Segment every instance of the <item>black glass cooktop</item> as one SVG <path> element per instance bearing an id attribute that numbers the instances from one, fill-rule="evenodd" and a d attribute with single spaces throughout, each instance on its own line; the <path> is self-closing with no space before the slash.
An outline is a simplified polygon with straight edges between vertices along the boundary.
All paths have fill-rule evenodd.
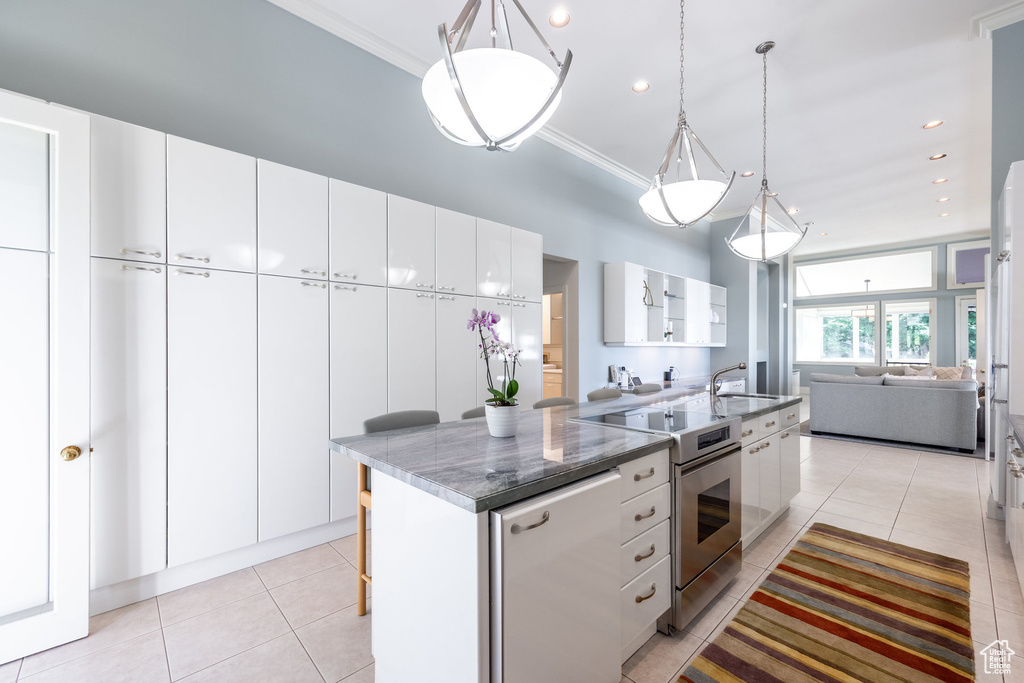
<path id="1" fill-rule="evenodd" d="M 715 415 L 708 413 L 686 412 L 666 407 L 645 407 L 635 409 L 579 418 L 581 421 L 612 426 L 671 433 L 680 433 L 711 426 L 729 419 L 728 417 Z"/>

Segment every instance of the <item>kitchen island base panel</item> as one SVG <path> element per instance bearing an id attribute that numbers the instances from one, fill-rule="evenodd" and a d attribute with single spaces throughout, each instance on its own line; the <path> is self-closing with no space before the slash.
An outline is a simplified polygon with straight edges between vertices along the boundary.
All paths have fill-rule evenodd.
<path id="1" fill-rule="evenodd" d="M 489 682 L 490 669 L 489 582 L 489 542 L 487 513 L 472 513 L 378 471 L 373 473 L 374 531 L 373 547 L 372 650 L 376 663 L 375 673 L 378 683 L 404 683 L 413 680 L 423 683 L 456 681 Z M 409 638 L 409 627 L 416 629 L 415 637 Z"/>

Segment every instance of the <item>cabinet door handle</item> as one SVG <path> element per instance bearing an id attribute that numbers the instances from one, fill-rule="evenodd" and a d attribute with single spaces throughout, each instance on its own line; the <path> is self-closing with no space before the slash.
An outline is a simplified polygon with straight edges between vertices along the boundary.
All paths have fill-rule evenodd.
<path id="1" fill-rule="evenodd" d="M 357 288 L 358 287 L 354 286 L 334 285 L 334 289 L 337 290 L 348 290 L 353 292 L 357 292 Z"/>
<path id="2" fill-rule="evenodd" d="M 1012 443 L 1015 439 L 1015 437 L 1011 434 L 1012 435 L 1007 435 L 1005 438 L 1006 441 Z"/>
<path id="3" fill-rule="evenodd" d="M 634 558 L 634 562 L 641 562 L 651 557 L 656 551 L 655 546 L 656 545 L 652 543 L 650 547 L 650 551 L 645 554 L 636 554 Z"/>
<path id="4" fill-rule="evenodd" d="M 303 268 L 299 271 L 304 274 L 309 274 L 322 276 L 326 277 L 326 271 L 320 271 L 308 269 Z"/>
<path id="5" fill-rule="evenodd" d="M 768 428 L 776 425 L 776 421 L 772 421 L 765 423 L 765 427 Z"/>
<path id="6" fill-rule="evenodd" d="M 435 287 L 431 284 L 417 283 L 414 285 L 418 288 L 427 288 L 432 289 Z"/>
<path id="7" fill-rule="evenodd" d="M 201 262 L 205 263 L 209 263 L 210 259 L 207 257 L 190 256 L 188 255 L 176 254 L 174 258 L 177 260 L 192 260 Z"/>
<path id="8" fill-rule="evenodd" d="M 651 592 L 649 595 L 641 597 L 640 595 L 635 595 L 635 603 L 641 603 L 651 598 L 655 595 L 656 591 L 656 584 L 652 583 L 651 588 Z"/>
<path id="9" fill-rule="evenodd" d="M 185 275 L 198 276 L 206 278 L 210 277 L 210 272 L 195 272 L 178 269 L 177 268 L 174 272 L 175 275 Z"/>
<path id="10" fill-rule="evenodd" d="M 517 307 L 525 307 L 528 305 L 524 303 L 513 302 L 512 305 L 512 306 Z"/>
<path id="11" fill-rule="evenodd" d="M 154 268 L 134 266 L 130 266 L 122 264 L 120 269 L 123 271 L 132 270 L 147 271 L 152 272 L 160 274 L 162 271 L 160 267 Z"/>
<path id="12" fill-rule="evenodd" d="M 547 522 L 550 516 L 548 511 L 544 511 L 541 519 L 539 522 L 523 527 L 516 523 L 513 524 L 510 530 L 512 534 L 518 534 L 541 526 Z"/>
<path id="13" fill-rule="evenodd" d="M 655 468 L 651 467 L 648 473 L 642 475 L 638 473 L 634 474 L 634 481 L 640 481 L 643 479 L 649 478 L 655 474 Z"/>
<path id="14" fill-rule="evenodd" d="M 339 278 L 351 279 L 353 280 L 357 279 L 357 275 L 355 274 L 334 273 L 332 277 Z"/>
<path id="15" fill-rule="evenodd" d="M 454 292 L 456 291 L 456 287 L 438 286 L 437 289 L 445 291 Z"/>
<path id="16" fill-rule="evenodd" d="M 634 518 L 637 522 L 641 521 L 648 518 L 652 517 L 656 512 L 655 506 L 651 506 L 649 514 L 643 514 L 637 513 Z"/>
<path id="17" fill-rule="evenodd" d="M 1017 447 L 1012 449 L 1011 452 L 1014 456 L 1019 457 L 1024 456 L 1024 452 L 1021 448 Z"/>
<path id="18" fill-rule="evenodd" d="M 746 431 L 741 432 L 741 438 L 745 438 L 753 434 L 755 430 L 751 429 Z"/>
<path id="19" fill-rule="evenodd" d="M 439 300 L 443 300 L 456 301 L 456 298 L 453 296 L 442 295 L 438 295 L 437 298 Z"/>
<path id="20" fill-rule="evenodd" d="M 790 432 L 786 432 L 780 435 L 780 439 L 788 438 L 790 436 Z"/>
<path id="21" fill-rule="evenodd" d="M 158 259 L 162 257 L 160 252 L 150 252 L 139 250 L 125 248 L 121 248 L 118 252 L 124 255 L 131 254 L 136 254 L 150 256 Z"/>
<path id="22" fill-rule="evenodd" d="M 506 301 L 496 301 L 497 305 L 509 306 L 511 305 L 510 302 Z"/>
<path id="23" fill-rule="evenodd" d="M 769 448 L 771 445 L 770 441 L 766 441 L 761 448 L 762 449 Z"/>
<path id="24" fill-rule="evenodd" d="M 429 298 L 433 300 L 434 296 L 433 294 L 417 293 L 416 296 L 418 298 Z"/>
<path id="25" fill-rule="evenodd" d="M 519 295 L 513 294 L 512 297 L 515 298 L 521 299 L 525 299 L 528 298 L 524 295 Z"/>
<path id="26" fill-rule="evenodd" d="M 314 283 L 303 281 L 302 280 L 301 285 L 307 287 L 317 287 L 322 289 L 326 289 L 326 284 L 322 283 Z"/>
<path id="27" fill-rule="evenodd" d="M 497 294 L 498 297 L 504 297 L 508 296 L 508 293 L 500 291 Z"/>
<path id="28" fill-rule="evenodd" d="M 787 420 L 792 419 L 796 417 L 796 414 L 794 413 L 790 413 L 792 414 L 788 414 L 786 417 Z"/>
<path id="29" fill-rule="evenodd" d="M 757 454 L 761 449 L 761 447 L 754 447 L 756 448 L 752 448 L 749 452 L 751 454 Z"/>

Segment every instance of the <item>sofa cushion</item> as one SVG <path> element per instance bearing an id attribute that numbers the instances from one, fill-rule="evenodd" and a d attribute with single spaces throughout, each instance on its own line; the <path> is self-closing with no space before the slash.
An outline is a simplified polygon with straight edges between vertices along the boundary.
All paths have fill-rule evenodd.
<path id="1" fill-rule="evenodd" d="M 930 376 L 934 374 L 932 367 L 928 366 L 922 367 L 905 366 L 905 376 L 917 376 L 921 375 L 926 376 Z"/>
<path id="2" fill-rule="evenodd" d="M 840 375 L 821 373 L 812 373 L 810 376 L 810 382 L 817 382 L 843 384 L 882 385 L 884 380 L 884 376 L 876 376 L 862 377 L 854 375 Z"/>
<path id="3" fill-rule="evenodd" d="M 972 373 L 970 367 L 933 367 L 933 373 L 939 380 L 949 380 L 972 379 Z"/>
<path id="4" fill-rule="evenodd" d="M 920 382 L 921 381 L 934 381 L 938 379 L 933 375 L 917 374 L 919 375 L 914 375 L 899 377 L 897 379 Z"/>
<path id="5" fill-rule="evenodd" d="M 889 367 L 883 366 L 856 366 L 854 375 L 863 377 L 878 376 L 886 374 L 893 376 L 904 376 L 905 366 L 893 366 Z"/>
<path id="6" fill-rule="evenodd" d="M 945 380 L 933 379 L 926 381 L 920 381 L 919 377 L 912 378 L 904 377 L 900 378 L 888 377 L 884 379 L 884 386 L 903 386 L 924 387 L 929 389 L 966 390 L 976 391 L 977 387 L 976 381 L 972 380 Z"/>

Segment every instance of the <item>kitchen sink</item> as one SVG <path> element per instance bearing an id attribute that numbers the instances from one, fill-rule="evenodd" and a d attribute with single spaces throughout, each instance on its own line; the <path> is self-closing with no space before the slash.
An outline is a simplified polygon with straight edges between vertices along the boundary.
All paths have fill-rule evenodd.
<path id="1" fill-rule="evenodd" d="M 760 394 L 734 393 L 731 392 L 727 393 L 722 393 L 718 394 L 717 398 L 728 398 L 732 397 L 743 398 L 748 398 L 765 399 L 776 400 L 782 397 L 778 395 Z"/>
<path id="2" fill-rule="evenodd" d="M 691 410 L 695 412 L 700 412 L 727 417 L 744 415 L 772 406 L 779 397 L 768 395 L 734 394 L 720 394 L 716 398 L 710 399 L 706 403 L 702 403 Z"/>

